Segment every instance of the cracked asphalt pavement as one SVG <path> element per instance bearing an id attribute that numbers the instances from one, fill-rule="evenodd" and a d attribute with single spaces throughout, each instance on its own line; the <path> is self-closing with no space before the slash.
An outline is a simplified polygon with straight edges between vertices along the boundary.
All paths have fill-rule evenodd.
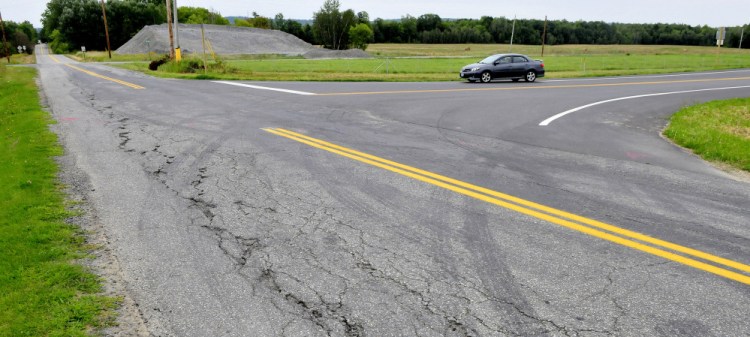
<path id="1" fill-rule="evenodd" d="M 150 336 L 743 336 L 750 335 L 750 285 L 594 237 L 266 132 L 263 128 L 283 128 L 695 249 L 745 264 L 750 263 L 750 183 L 718 170 L 659 137 L 669 115 L 683 105 L 715 99 L 748 96 L 748 88 L 654 97 L 612 103 L 576 112 L 543 128 L 537 123 L 564 110 L 602 100 L 646 93 L 750 85 L 750 71 L 683 75 L 691 81 L 635 78 L 534 83 L 532 89 L 516 90 L 525 84 L 504 82 L 481 85 L 459 83 L 256 83 L 252 84 L 316 93 L 360 93 L 308 96 L 199 81 L 160 79 L 98 64 L 76 64 L 88 71 L 146 87 L 138 90 L 64 66 L 75 61 L 59 56 L 50 59 L 42 45 L 38 54 L 39 81 L 62 142 L 76 169 L 86 172 L 91 186 L 88 197 L 120 267 L 126 287 Z M 128 335 L 114 328 L 109 334 Z"/>

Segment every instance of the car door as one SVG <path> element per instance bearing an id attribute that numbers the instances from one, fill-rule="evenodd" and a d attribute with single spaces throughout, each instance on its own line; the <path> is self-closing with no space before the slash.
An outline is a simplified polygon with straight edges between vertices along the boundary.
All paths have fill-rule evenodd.
<path id="1" fill-rule="evenodd" d="M 512 59 L 513 62 L 511 68 L 511 77 L 520 77 L 525 76 L 525 72 L 529 67 L 529 60 L 522 56 L 513 56 Z"/>
<path id="2" fill-rule="evenodd" d="M 512 56 L 504 56 L 496 60 L 493 69 L 493 77 L 497 78 L 500 77 L 509 77 L 512 71 Z"/>

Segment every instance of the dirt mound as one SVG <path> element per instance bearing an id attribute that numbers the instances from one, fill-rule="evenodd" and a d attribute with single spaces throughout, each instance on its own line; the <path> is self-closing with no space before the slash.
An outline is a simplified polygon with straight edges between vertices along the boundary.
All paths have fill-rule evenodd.
<path id="1" fill-rule="evenodd" d="M 355 58 L 370 57 L 370 55 L 360 50 L 355 49 L 342 51 L 334 51 L 316 47 L 290 34 L 281 31 L 242 27 L 213 25 L 204 25 L 205 35 L 216 54 L 222 55 L 233 54 L 278 54 L 294 56 L 302 55 L 306 58 Z M 150 52 L 165 54 L 169 52 L 168 26 L 166 24 L 147 26 L 137 33 L 133 38 L 115 51 L 121 54 L 144 54 Z M 183 53 L 202 53 L 201 25 L 179 24 L 179 42 Z"/>

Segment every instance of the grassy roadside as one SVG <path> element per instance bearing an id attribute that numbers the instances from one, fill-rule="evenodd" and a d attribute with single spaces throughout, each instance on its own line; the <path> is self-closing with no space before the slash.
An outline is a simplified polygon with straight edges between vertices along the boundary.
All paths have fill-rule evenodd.
<path id="1" fill-rule="evenodd" d="M 85 243 L 79 229 L 65 222 L 72 214 L 65 208 L 65 199 L 57 180 L 58 167 L 53 157 L 62 154 L 55 134 L 48 130 L 49 116 L 41 109 L 34 78 L 36 72 L 33 68 L 0 66 L 0 187 L 0 288 L 0 336 L 87 336 L 110 323 L 116 300 L 99 295 L 101 284 L 99 278 L 75 262 L 87 255 Z"/>
<path id="2" fill-rule="evenodd" d="M 664 135 L 679 145 L 687 148 L 707 160 L 722 163 L 738 169 L 750 172 L 750 98 L 742 98 L 719 101 L 715 101 L 684 108 L 672 116 L 669 126 L 664 130 Z"/>
<path id="3" fill-rule="evenodd" d="M 200 69 L 193 72 L 175 72 L 162 67 L 157 71 L 148 71 L 146 61 L 115 65 L 161 77 L 205 79 L 218 79 L 288 81 L 458 81 L 458 70 L 464 65 L 475 62 L 490 54 L 508 52 L 508 46 L 498 45 L 436 45 L 414 44 L 372 44 L 368 50 L 376 58 L 368 59 L 334 59 L 312 60 L 269 55 L 250 57 L 237 55 L 224 57 L 223 66 L 205 74 Z M 546 49 L 544 59 L 548 78 L 592 77 L 670 73 L 750 68 L 750 51 L 707 47 L 666 46 L 625 46 L 617 45 L 605 46 L 567 45 L 563 46 L 550 46 Z M 522 46 L 513 47 L 514 52 L 524 53 L 534 58 L 540 58 L 541 46 Z M 146 55 L 112 56 L 116 59 L 146 59 Z M 200 63 L 198 59 L 188 55 L 188 59 Z"/>
<path id="4" fill-rule="evenodd" d="M 13 54 L 10 58 L 10 62 L 9 64 L 15 65 L 20 64 L 34 64 L 36 63 L 36 59 L 35 55 L 31 54 L 32 55 L 26 54 Z M 0 58 L 0 64 L 8 64 L 8 61 L 6 58 L 2 58 L 1 60 Z"/>

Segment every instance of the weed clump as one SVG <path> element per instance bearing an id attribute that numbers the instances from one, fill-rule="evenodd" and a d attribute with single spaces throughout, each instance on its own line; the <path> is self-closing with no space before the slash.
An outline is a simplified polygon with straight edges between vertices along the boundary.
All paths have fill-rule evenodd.
<path id="1" fill-rule="evenodd" d="M 149 70 L 153 71 L 157 71 L 159 67 L 160 66 L 168 62 L 169 60 L 169 56 L 167 55 L 165 55 L 159 59 L 150 62 L 149 66 Z"/>

